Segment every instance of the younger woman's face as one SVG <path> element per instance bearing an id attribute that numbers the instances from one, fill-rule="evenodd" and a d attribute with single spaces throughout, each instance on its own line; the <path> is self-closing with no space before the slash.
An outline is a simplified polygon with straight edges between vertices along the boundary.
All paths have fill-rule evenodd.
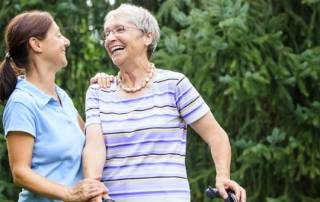
<path id="1" fill-rule="evenodd" d="M 40 43 L 42 43 L 43 50 L 43 54 L 42 55 L 46 61 L 50 63 L 60 69 L 61 68 L 67 66 L 66 50 L 69 45 L 70 45 L 70 41 L 64 36 L 61 34 L 60 29 L 54 20 L 48 31 L 45 39 L 40 41 Z"/>

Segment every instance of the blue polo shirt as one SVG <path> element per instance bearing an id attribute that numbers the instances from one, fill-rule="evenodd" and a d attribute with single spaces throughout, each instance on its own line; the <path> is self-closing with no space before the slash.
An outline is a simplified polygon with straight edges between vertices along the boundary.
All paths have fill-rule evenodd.
<path id="1" fill-rule="evenodd" d="M 35 86 L 24 79 L 19 78 L 17 83 L 16 88 L 10 97 L 4 109 L 3 122 L 6 137 L 10 131 L 20 131 L 25 132 L 34 137 L 34 143 L 32 157 L 31 167 L 36 173 L 60 184 L 68 186 L 74 186 L 82 177 L 81 156 L 85 141 L 85 137 L 79 126 L 77 117 L 78 113 L 74 106 L 72 101 L 66 93 L 56 85 L 56 91 L 61 100 L 62 107 L 57 100 L 52 97 L 47 95 Z M 33 192 L 23 189 L 19 196 L 19 202 L 41 202 L 58 201 L 42 197 Z"/>

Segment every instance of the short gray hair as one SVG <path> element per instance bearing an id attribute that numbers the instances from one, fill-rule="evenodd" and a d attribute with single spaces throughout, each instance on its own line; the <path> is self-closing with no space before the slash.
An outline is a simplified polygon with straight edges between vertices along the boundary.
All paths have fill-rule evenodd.
<path id="1" fill-rule="evenodd" d="M 144 32 L 146 33 L 151 32 L 153 37 L 152 42 L 148 47 L 147 51 L 147 55 L 149 59 L 155 49 L 160 38 L 160 29 L 157 21 L 155 17 L 146 9 L 142 7 L 133 5 L 131 4 L 122 4 L 117 8 L 115 9 L 110 11 L 105 17 L 104 22 L 104 31 L 106 28 L 106 23 L 110 20 L 115 17 L 119 17 L 124 19 L 133 24 Z"/>

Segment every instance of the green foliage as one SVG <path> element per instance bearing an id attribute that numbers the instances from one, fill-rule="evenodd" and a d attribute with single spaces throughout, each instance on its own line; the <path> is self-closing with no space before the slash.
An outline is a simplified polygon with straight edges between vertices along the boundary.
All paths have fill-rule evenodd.
<path id="1" fill-rule="evenodd" d="M 319 186 L 320 164 L 320 153 L 316 138 L 319 133 L 319 77 L 320 73 L 318 29 L 316 25 L 319 21 L 319 3 L 312 1 L 296 1 L 234 0 L 206 0 L 193 2 L 187 1 L 165 1 L 157 17 L 162 20 L 163 27 L 162 32 L 162 43 L 154 59 L 157 64 L 170 67 L 186 74 L 209 103 L 216 117 L 230 135 L 233 148 L 233 177 L 247 188 L 249 201 L 320 201 L 320 197 L 315 188 Z M 207 170 L 211 163 L 208 149 L 202 147 L 198 137 L 191 135 L 189 139 L 191 143 L 188 149 L 189 156 L 188 160 L 190 180 L 194 201 L 203 201 L 202 194 L 205 185 L 209 182 L 213 183 L 214 171 Z"/>
<path id="2" fill-rule="evenodd" d="M 266 0 L 145 0 L 117 1 L 112 7 L 103 1 L 92 1 L 92 6 L 87 6 L 86 1 L 24 0 L 2 0 L 0 11 L 0 26 L 2 31 L 10 18 L 21 11 L 33 9 L 46 10 L 53 14 L 62 31 L 71 41 L 71 46 L 68 51 L 69 66 L 58 75 L 57 83 L 69 93 L 82 116 L 84 112 L 84 98 L 89 78 L 99 71 L 105 71 L 114 74 L 117 69 L 107 68 L 113 66 L 100 43 L 99 34 L 102 30 L 103 18 L 108 9 L 115 7 L 121 2 L 129 2 L 142 5 L 151 10 L 157 17 L 161 26 L 161 39 L 156 52 L 152 59 L 158 67 L 162 67 L 182 72 L 187 75 L 210 106 L 216 118 L 229 135 L 233 151 L 232 178 L 239 182 L 247 189 L 248 201 L 264 201 L 268 202 L 295 201 L 311 202 L 320 201 L 318 188 L 320 184 L 320 150 L 318 138 L 320 127 L 320 48 L 319 44 L 320 0 L 296 0 L 288 1 Z M 192 193 L 192 201 L 210 201 L 202 196 L 207 184 L 214 185 L 215 174 L 209 150 L 196 134 L 190 132 L 187 156 L 187 164 Z M 5 139 L 0 137 L 0 201 L 16 200 L 18 189 L 13 186 L 6 152 Z M 0 50 L 4 50 L 1 42 Z"/>

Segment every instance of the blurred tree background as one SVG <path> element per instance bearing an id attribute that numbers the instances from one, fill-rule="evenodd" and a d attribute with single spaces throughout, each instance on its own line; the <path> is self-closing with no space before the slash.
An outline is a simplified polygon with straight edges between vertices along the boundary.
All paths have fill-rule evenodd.
<path id="1" fill-rule="evenodd" d="M 1 33 L 0 56 L 4 58 L 4 29 L 9 20 L 15 15 L 23 11 L 37 9 L 49 11 L 54 17 L 64 33 L 72 42 L 68 52 L 68 66 L 58 76 L 57 83 L 70 94 L 79 112 L 84 116 L 84 100 L 90 77 L 100 70 L 115 75 L 116 69 L 106 54 L 100 39 L 104 16 L 110 10 L 125 2 L 141 5 L 151 11 L 158 19 L 161 29 L 161 39 L 152 61 L 159 67 L 179 71 L 187 75 L 210 106 L 216 118 L 226 130 L 231 140 L 233 154 L 232 167 L 232 177 L 246 188 L 249 202 L 320 202 L 320 148 L 319 144 L 320 122 L 320 0 L 133 0 L 129 1 L 87 0 L 0 0 L 0 29 Z M 187 164 L 193 202 L 208 202 L 203 193 L 208 184 L 214 185 L 214 171 L 208 148 L 191 130 L 188 136 Z M 12 182 L 8 162 L 4 136 L 0 135 L 0 201 L 16 201 L 19 190 Z M 0 106 L 0 115 L 4 107 Z M 4 133 L 1 125 L 0 133 Z"/>

